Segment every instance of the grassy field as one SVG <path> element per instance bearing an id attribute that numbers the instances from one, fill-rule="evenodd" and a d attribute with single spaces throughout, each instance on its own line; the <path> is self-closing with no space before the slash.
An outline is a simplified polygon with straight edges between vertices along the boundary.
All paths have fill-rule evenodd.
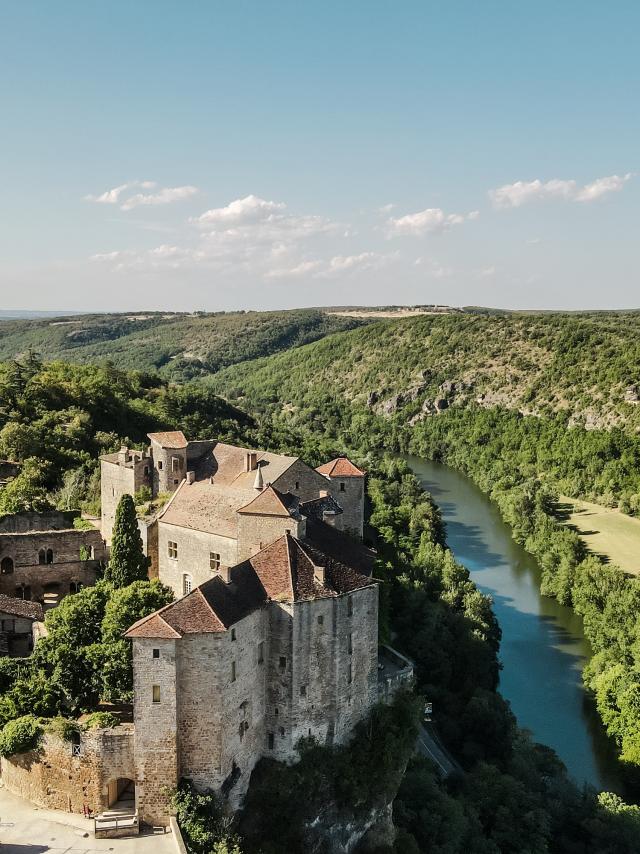
<path id="1" fill-rule="evenodd" d="M 592 552 L 600 555 L 626 572 L 635 575 L 640 575 L 640 519 L 630 517 L 615 510 L 596 504 L 563 496 L 559 497 L 564 506 L 560 508 L 566 512 L 566 523 L 575 528 Z"/>

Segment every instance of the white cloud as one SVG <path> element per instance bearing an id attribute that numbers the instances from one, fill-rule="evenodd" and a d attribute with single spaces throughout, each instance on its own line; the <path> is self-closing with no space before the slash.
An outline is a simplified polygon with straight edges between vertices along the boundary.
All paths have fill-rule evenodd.
<path id="1" fill-rule="evenodd" d="M 307 276 L 318 271 L 322 265 L 321 261 L 313 260 L 307 260 L 288 268 L 279 267 L 269 271 L 264 275 L 269 279 L 286 278 L 294 278 L 302 276 Z"/>
<path id="2" fill-rule="evenodd" d="M 583 187 L 576 197 L 576 201 L 585 202 L 595 200 L 608 193 L 621 191 L 625 183 L 631 179 L 632 173 L 627 173 L 622 176 L 615 175 L 599 178 Z"/>
<path id="3" fill-rule="evenodd" d="M 595 200 L 610 192 L 619 191 L 631 177 L 631 172 L 621 177 L 617 175 L 599 178 L 580 188 L 574 179 L 567 180 L 555 179 L 543 182 L 538 179 L 529 182 L 519 181 L 489 191 L 489 196 L 495 208 L 500 209 L 516 208 L 533 201 L 556 199 L 584 202 Z"/>
<path id="4" fill-rule="evenodd" d="M 147 205 L 157 206 L 162 205 L 192 197 L 198 193 L 198 188 L 190 185 L 170 188 L 162 188 L 158 192 L 150 194 L 139 193 L 125 200 L 121 206 L 121 210 L 128 211 L 140 206 Z"/>
<path id="5" fill-rule="evenodd" d="M 473 211 L 467 214 L 446 214 L 441 208 L 431 208 L 397 218 L 389 218 L 387 222 L 387 233 L 389 237 L 408 235 L 420 236 L 430 233 L 448 231 L 452 226 L 461 224 L 468 220 L 478 219 L 479 211 Z"/>
<path id="6" fill-rule="evenodd" d="M 383 214 L 388 214 L 398 206 L 394 203 L 390 203 L 385 205 L 378 208 L 376 213 Z"/>
<path id="7" fill-rule="evenodd" d="M 268 220 L 285 210 L 286 204 L 264 200 L 252 194 L 244 198 L 235 200 L 225 207 L 212 209 L 205 212 L 200 216 L 191 221 L 204 225 L 214 224 L 237 225 L 258 222 Z"/>
<path id="8" fill-rule="evenodd" d="M 153 189 L 157 186 L 155 182 L 149 181 L 142 181 L 137 180 L 128 182 L 106 191 L 99 195 L 88 195 L 84 197 L 86 201 L 91 201 L 102 204 L 117 204 L 122 194 L 126 191 L 134 188 Z"/>

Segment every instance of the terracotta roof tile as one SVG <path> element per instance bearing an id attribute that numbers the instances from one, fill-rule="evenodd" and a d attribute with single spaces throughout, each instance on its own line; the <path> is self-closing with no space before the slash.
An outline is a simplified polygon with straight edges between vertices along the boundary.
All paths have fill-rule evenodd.
<path id="1" fill-rule="evenodd" d="M 175 639 L 181 637 L 180 633 L 171 627 L 163 618 L 162 612 L 166 609 L 161 610 L 145 617 L 133 624 L 124 634 L 125 637 L 144 637 L 164 639 Z"/>
<path id="2" fill-rule="evenodd" d="M 230 569 L 230 582 L 226 582 L 219 576 L 212 578 L 181 599 L 136 623 L 124 635 L 130 638 L 137 637 L 178 638 L 185 634 L 224 631 L 249 614 L 265 606 L 268 601 L 289 602 L 332 597 L 368 586 L 375 582 L 351 568 L 335 557 L 322 552 L 310 543 L 299 541 L 287 533 L 250 558 Z M 324 583 L 319 582 L 317 568 L 324 569 Z"/>
<path id="3" fill-rule="evenodd" d="M 269 485 L 256 495 L 248 504 L 238 509 L 238 513 L 259 515 L 264 516 L 270 516 L 289 517 L 295 514 L 294 504 L 291 500 L 294 496 L 286 495 Z"/>
<path id="4" fill-rule="evenodd" d="M 188 443 L 182 431 L 167 431 L 147 434 L 148 438 L 164 448 L 175 449 L 183 449 L 187 447 Z"/>
<path id="5" fill-rule="evenodd" d="M 39 603 L 0 594 L 0 612 L 23 618 L 39 621 L 44 620 L 43 606 Z"/>
<path id="6" fill-rule="evenodd" d="M 357 467 L 345 457 L 339 457 L 316 468 L 320 474 L 330 477 L 364 477 L 366 473 Z"/>

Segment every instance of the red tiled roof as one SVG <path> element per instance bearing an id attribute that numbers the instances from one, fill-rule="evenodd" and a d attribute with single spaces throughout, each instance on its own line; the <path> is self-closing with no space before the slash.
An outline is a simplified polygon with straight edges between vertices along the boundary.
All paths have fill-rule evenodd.
<path id="1" fill-rule="evenodd" d="M 231 570 L 229 584 L 217 576 L 206 582 L 184 597 L 136 623 L 124 635 L 130 638 L 139 637 L 178 638 L 185 634 L 217 632 L 223 631 L 270 601 L 289 602 L 332 597 L 371 585 L 373 580 L 347 566 L 338 559 L 319 550 L 311 543 L 303 543 L 286 534 Z M 317 568 L 324 569 L 324 584 L 317 580 Z"/>
<path id="2" fill-rule="evenodd" d="M 365 472 L 357 467 L 345 457 L 339 457 L 316 468 L 320 474 L 331 477 L 365 477 Z"/>
<path id="3" fill-rule="evenodd" d="M 283 495 L 283 494 L 271 486 L 268 486 L 256 495 L 256 497 L 244 506 L 237 510 L 238 513 L 273 516 L 288 517 L 292 515 Z"/>
<path id="4" fill-rule="evenodd" d="M 13 616 L 20 617 L 37 621 L 42 621 L 44 617 L 42 604 L 18 598 L 0 594 L 0 611 Z"/>
<path id="5" fill-rule="evenodd" d="M 183 449 L 187 447 L 188 443 L 182 431 L 166 431 L 147 434 L 148 438 L 161 446 L 161 447 L 171 449 Z"/>

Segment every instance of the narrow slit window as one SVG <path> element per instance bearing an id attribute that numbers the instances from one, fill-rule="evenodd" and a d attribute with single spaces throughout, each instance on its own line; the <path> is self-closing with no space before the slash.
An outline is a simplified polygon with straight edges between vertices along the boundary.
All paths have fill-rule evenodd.
<path id="1" fill-rule="evenodd" d="M 268 737 L 268 749 L 273 751 L 274 747 L 274 734 L 269 732 Z"/>
<path id="2" fill-rule="evenodd" d="M 264 661 L 264 642 L 262 641 L 258 643 L 258 664 L 262 664 Z"/>
<path id="3" fill-rule="evenodd" d="M 160 703 L 160 685 L 152 685 L 152 703 L 156 704 Z"/>
<path id="4" fill-rule="evenodd" d="M 160 655 L 160 651 L 159 648 L 153 648 L 153 658 L 155 659 L 159 659 Z"/>
<path id="5" fill-rule="evenodd" d="M 231 665 L 231 682 L 235 682 L 237 677 L 236 668 L 236 662 L 232 660 Z"/>

